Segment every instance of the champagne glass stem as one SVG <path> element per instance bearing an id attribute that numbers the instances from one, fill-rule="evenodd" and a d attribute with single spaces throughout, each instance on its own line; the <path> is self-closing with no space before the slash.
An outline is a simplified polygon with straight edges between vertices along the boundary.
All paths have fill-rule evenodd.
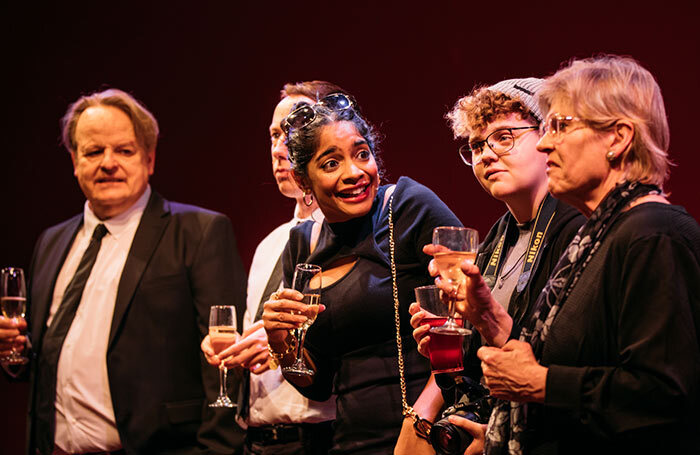
<path id="1" fill-rule="evenodd" d="M 455 293 L 452 293 L 449 298 L 448 303 L 448 318 L 451 320 L 455 319 L 454 318 L 454 314 L 456 302 L 456 297 Z"/>
<path id="2" fill-rule="evenodd" d="M 19 359 L 19 356 L 14 344 L 14 342 L 11 347 L 11 351 L 10 358 L 14 361 L 15 361 Z M 19 320 L 17 317 L 13 317 L 15 318 L 12 318 L 14 323 L 17 324 Z"/>
<path id="3" fill-rule="evenodd" d="M 227 368 L 222 361 L 219 367 L 220 387 L 219 397 L 228 397 L 227 390 Z"/>
<path id="4" fill-rule="evenodd" d="M 303 358 L 303 349 L 305 338 L 307 331 L 308 330 L 301 328 L 303 329 L 298 329 L 299 331 L 298 335 L 299 339 L 298 345 L 297 348 L 297 362 L 303 363 L 302 356 Z"/>
<path id="5" fill-rule="evenodd" d="M 448 301 L 448 313 L 447 318 L 446 325 L 450 326 L 454 326 L 455 325 L 454 314 L 454 310 L 456 303 L 456 298 L 453 293 L 449 298 Z"/>
<path id="6" fill-rule="evenodd" d="M 458 282 L 455 284 L 454 282 L 455 288 L 449 293 L 448 304 L 447 320 L 445 325 L 451 327 L 456 327 L 457 325 L 455 319 L 455 310 L 457 299 L 459 293 L 460 283 Z"/>
<path id="7" fill-rule="evenodd" d="M 314 376 L 314 371 L 309 369 L 304 360 L 304 346 L 306 331 L 316 318 L 320 298 L 321 280 L 321 267 L 313 264 L 301 263 L 296 265 L 293 280 L 293 288 L 303 294 L 302 303 L 306 305 L 303 311 L 296 312 L 297 315 L 303 315 L 308 319 L 294 329 L 293 333 L 296 339 L 295 358 L 294 363 L 290 366 L 282 368 L 283 372 L 287 374 L 306 376 Z"/>

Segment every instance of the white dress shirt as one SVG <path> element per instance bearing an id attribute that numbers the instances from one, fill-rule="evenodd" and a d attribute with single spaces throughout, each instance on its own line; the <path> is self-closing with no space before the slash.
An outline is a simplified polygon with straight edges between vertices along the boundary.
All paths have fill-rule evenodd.
<path id="1" fill-rule="evenodd" d="M 89 243 L 94 229 L 101 222 L 106 226 L 108 233 L 102 240 L 99 252 L 84 289 L 80 303 L 62 347 L 58 363 L 56 389 L 56 425 L 55 444 L 68 453 L 92 452 L 118 449 L 122 447 L 116 425 L 109 385 L 106 360 L 107 346 L 119 282 L 132 242 L 151 193 L 150 185 L 137 202 L 124 213 L 104 221 L 100 221 L 85 202 L 83 226 L 78 232 L 56 281 L 47 326 L 51 324 L 54 315 Z"/>
<path id="2" fill-rule="evenodd" d="M 284 379 L 279 368 L 274 370 L 269 370 L 259 375 L 250 373 L 250 406 L 247 424 L 251 426 L 259 426 L 283 423 L 315 423 L 335 419 L 335 396 L 331 397 L 328 401 L 322 402 L 313 401 L 306 398 Z M 294 218 L 271 232 L 256 248 L 249 274 L 247 292 L 247 307 L 244 319 L 244 330 L 253 324 L 263 293 L 277 260 L 288 242 L 290 230 L 299 223 L 309 219 L 322 220 L 324 215 L 318 208 L 310 218 L 301 219 L 297 216 L 298 206 Z"/>

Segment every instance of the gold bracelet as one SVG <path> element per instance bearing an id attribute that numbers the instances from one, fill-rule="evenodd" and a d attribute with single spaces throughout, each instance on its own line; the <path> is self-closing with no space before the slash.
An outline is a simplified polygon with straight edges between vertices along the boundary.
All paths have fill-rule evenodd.
<path id="1" fill-rule="evenodd" d="M 278 352 L 274 351 L 268 342 L 268 351 L 271 357 L 270 362 L 270 369 L 276 369 L 280 364 L 283 358 L 287 355 L 293 352 L 296 348 L 298 344 L 298 339 L 290 331 L 291 338 L 290 342 L 284 352 Z"/>
<path id="2" fill-rule="evenodd" d="M 432 422 L 426 419 L 421 418 L 415 411 L 412 407 L 408 406 L 403 411 L 403 415 L 406 419 L 406 417 L 411 418 L 416 435 L 421 438 L 429 441 L 429 439 L 433 424 Z"/>

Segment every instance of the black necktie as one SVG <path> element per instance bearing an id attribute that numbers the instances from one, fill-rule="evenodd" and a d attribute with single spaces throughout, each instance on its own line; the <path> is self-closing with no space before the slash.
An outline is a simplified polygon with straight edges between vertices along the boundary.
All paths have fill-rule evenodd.
<path id="1" fill-rule="evenodd" d="M 51 325 L 47 330 L 44 340 L 45 344 L 47 338 L 60 338 L 61 345 L 69 329 L 81 300 L 85 285 L 96 260 L 101 245 L 101 241 L 108 231 L 104 224 L 100 224 L 95 227 L 89 244 L 82 257 L 77 269 L 64 294 L 60 306 L 55 314 Z"/>
<path id="2" fill-rule="evenodd" d="M 54 411 L 57 367 L 63 343 L 73 320 L 82 297 L 85 285 L 89 277 L 101 245 L 101 241 L 108 231 L 103 224 L 99 224 L 94 230 L 89 244 L 83 255 L 76 271 L 65 291 L 60 305 L 53 318 L 51 325 L 48 327 L 41 343 L 41 350 L 39 356 L 39 365 L 38 378 L 36 386 L 37 398 L 37 435 L 45 431 L 44 436 L 50 436 L 51 440 L 46 442 L 48 446 L 52 445 L 55 428 Z"/>

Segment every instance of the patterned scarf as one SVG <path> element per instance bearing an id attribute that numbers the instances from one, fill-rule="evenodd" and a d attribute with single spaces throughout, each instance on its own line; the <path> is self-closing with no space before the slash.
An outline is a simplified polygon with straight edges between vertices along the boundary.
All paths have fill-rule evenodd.
<path id="1" fill-rule="evenodd" d="M 522 329 L 518 340 L 530 342 L 536 359 L 540 360 L 549 330 L 558 312 L 575 286 L 579 278 L 599 248 L 607 233 L 625 207 L 637 198 L 651 194 L 662 194 L 657 186 L 625 181 L 617 185 L 602 201 L 586 223 L 579 230 L 556 265 L 548 281 L 534 305 L 535 310 L 529 322 Z M 492 455 L 503 454 L 514 455 L 521 455 L 525 452 L 524 437 L 526 426 L 526 403 L 497 400 L 489 421 L 484 454 Z"/>

